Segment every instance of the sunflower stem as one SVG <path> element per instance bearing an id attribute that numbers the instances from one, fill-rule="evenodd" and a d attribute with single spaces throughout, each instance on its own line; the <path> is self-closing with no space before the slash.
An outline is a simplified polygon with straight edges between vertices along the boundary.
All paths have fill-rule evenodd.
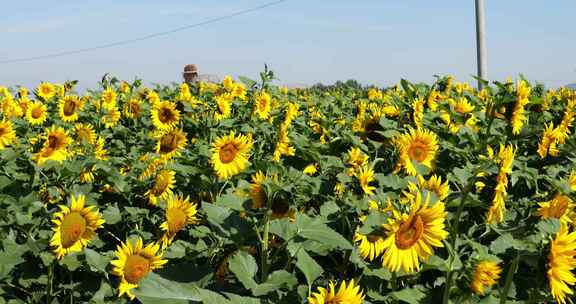
<path id="1" fill-rule="evenodd" d="M 267 278 L 268 266 L 268 248 L 269 226 L 269 212 L 267 212 L 265 216 L 264 223 L 264 228 L 262 237 L 261 248 L 261 283 L 265 282 L 266 278 Z"/>
<path id="2" fill-rule="evenodd" d="M 53 285 L 54 265 L 56 263 L 55 260 L 50 264 L 50 266 L 48 270 L 48 284 L 47 288 L 48 288 L 47 292 L 46 301 L 47 304 L 51 303 Z"/>
<path id="3" fill-rule="evenodd" d="M 396 291 L 397 289 L 397 276 L 396 272 L 392 272 L 391 275 L 391 287 L 392 291 Z"/>
<path id="4" fill-rule="evenodd" d="M 504 287 L 501 291 L 500 296 L 500 304 L 505 304 L 507 301 L 508 294 L 513 280 L 514 275 L 516 272 L 518 268 L 520 259 L 520 255 L 517 253 L 508 270 Z"/>
<path id="5" fill-rule="evenodd" d="M 454 220 L 451 231 L 451 242 L 452 250 L 455 250 L 455 248 L 459 227 L 459 220 L 464 209 L 465 203 L 468 198 L 473 180 L 467 184 L 463 190 L 464 190 L 461 200 L 454 218 Z M 446 273 L 446 280 L 442 303 L 447 304 L 449 303 L 450 290 L 451 286 L 453 273 L 452 272 L 452 265 L 454 258 L 454 252 L 450 253 L 448 269 Z"/>

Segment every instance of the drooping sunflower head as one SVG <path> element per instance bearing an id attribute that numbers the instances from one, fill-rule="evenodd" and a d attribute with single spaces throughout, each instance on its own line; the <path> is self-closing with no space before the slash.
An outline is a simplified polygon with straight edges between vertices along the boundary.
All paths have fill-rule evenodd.
<path id="1" fill-rule="evenodd" d="M 56 94 L 56 89 L 54 85 L 50 83 L 44 82 L 42 82 L 37 88 L 35 93 L 45 101 L 55 96 Z"/>
<path id="2" fill-rule="evenodd" d="M 11 145 L 15 142 L 17 138 L 16 133 L 13 127 L 12 122 L 3 118 L 0 122 L 0 150 L 4 149 L 6 147 Z"/>
<path id="3" fill-rule="evenodd" d="M 363 234 L 359 228 L 355 233 L 353 239 L 357 245 L 360 255 L 364 260 L 371 261 L 379 257 L 384 253 L 385 249 L 384 245 L 385 235 L 381 229 L 372 232 L 367 234 Z M 378 210 L 379 208 L 377 201 L 369 201 L 370 210 Z M 364 215 L 360 217 L 360 220 L 363 224 L 366 220 L 368 216 Z"/>
<path id="4" fill-rule="evenodd" d="M 175 178 L 176 172 L 171 170 L 164 169 L 158 172 L 154 181 L 152 188 L 145 193 L 145 196 L 148 197 L 149 203 L 153 205 L 157 205 L 158 199 L 162 199 L 166 200 L 173 192 L 172 190 L 175 184 Z"/>
<path id="5" fill-rule="evenodd" d="M 217 105 L 217 109 L 214 114 L 214 118 L 217 122 L 218 121 L 228 118 L 231 114 L 232 108 L 232 95 L 228 93 L 224 93 L 226 94 L 221 94 L 215 97 L 216 105 Z"/>
<path id="6" fill-rule="evenodd" d="M 272 199 L 270 206 L 271 216 L 272 219 L 288 218 L 294 220 L 296 213 L 295 215 L 296 209 L 292 208 L 290 203 L 291 201 L 289 193 L 281 192 L 276 193 Z"/>
<path id="7" fill-rule="evenodd" d="M 25 117 L 28 122 L 32 125 L 39 125 L 43 124 L 46 120 L 48 116 L 48 112 L 47 107 L 46 105 L 40 102 L 36 101 L 29 104 L 27 108 Z"/>
<path id="8" fill-rule="evenodd" d="M 358 170 L 355 175 L 359 182 L 361 188 L 366 195 L 370 195 L 374 194 L 374 190 L 376 190 L 375 186 L 370 185 L 371 182 L 375 180 L 374 176 L 375 174 L 374 170 L 368 166 L 364 166 Z"/>
<path id="9" fill-rule="evenodd" d="M 442 177 L 433 174 L 427 181 L 423 176 L 419 175 L 418 178 L 418 184 L 420 189 L 424 189 L 433 192 L 437 196 L 439 200 L 444 201 L 450 193 L 450 187 L 447 179 L 443 184 L 442 181 Z"/>
<path id="10" fill-rule="evenodd" d="M 565 304 L 574 293 L 574 286 L 576 283 L 576 277 L 573 272 L 576 265 L 576 232 L 569 232 L 569 231 L 566 225 L 562 224 L 559 231 L 551 243 L 550 252 L 548 256 L 548 269 L 547 274 L 552 296 L 553 296 L 558 303 Z"/>
<path id="11" fill-rule="evenodd" d="M 481 295 L 485 295 L 485 289 L 489 288 L 498 282 L 502 270 L 498 262 L 490 260 L 482 260 L 477 263 L 475 267 L 473 277 L 470 286 L 471 290 L 476 294 Z"/>
<path id="12" fill-rule="evenodd" d="M 157 136 L 156 151 L 158 153 L 165 158 L 171 158 L 180 154 L 179 151 L 185 148 L 187 142 L 186 133 L 180 129 L 173 129 L 166 132 L 162 132 Z"/>
<path id="13" fill-rule="evenodd" d="M 352 279 L 350 282 L 342 281 L 338 289 L 336 287 L 334 283 L 330 281 L 328 289 L 321 287 L 308 298 L 308 304 L 336 304 L 340 303 L 353 304 L 362 304 L 364 299 L 364 295 L 359 285 L 357 285 Z"/>
<path id="14" fill-rule="evenodd" d="M 118 288 L 119 296 L 126 294 L 130 299 L 134 299 L 135 297 L 131 290 L 138 287 L 140 280 L 148 275 L 152 271 L 161 268 L 168 260 L 163 260 L 159 245 L 155 243 L 151 243 L 145 246 L 142 239 L 138 237 L 135 242 L 129 242 L 123 243 L 117 247 L 115 254 L 116 260 L 111 261 L 113 268 L 112 273 L 120 278 L 120 284 Z"/>
<path id="15" fill-rule="evenodd" d="M 161 101 L 154 104 L 151 113 L 151 118 L 154 125 L 157 129 L 162 130 L 168 130 L 173 128 L 177 125 L 180 120 L 180 112 L 176 108 L 176 104 L 168 101 Z"/>
<path id="16" fill-rule="evenodd" d="M 165 221 L 161 224 L 160 228 L 165 232 L 161 239 L 162 246 L 165 248 L 172 242 L 176 234 L 183 229 L 187 225 L 196 223 L 198 219 L 197 216 L 197 204 L 189 201 L 189 197 L 184 197 L 180 195 L 170 195 L 167 201 L 167 206 L 165 210 Z"/>
<path id="17" fill-rule="evenodd" d="M 68 95 L 61 98 L 58 105 L 59 113 L 60 118 L 65 122 L 74 122 L 78 119 L 79 115 L 79 111 L 81 111 L 84 106 L 82 99 L 78 96 L 72 95 Z"/>
<path id="18" fill-rule="evenodd" d="M 389 271 L 396 272 L 401 268 L 408 273 L 420 269 L 420 261 L 424 261 L 434 254 L 434 247 L 443 247 L 442 240 L 446 238 L 448 233 L 445 229 L 444 223 L 446 216 L 444 203 L 439 201 L 430 206 L 430 195 L 423 196 L 421 193 L 417 193 L 412 199 L 410 203 L 410 213 L 404 213 L 394 210 L 394 215 L 384 227 L 387 232 L 387 235 L 384 246 L 386 248 L 383 257 L 383 266 L 387 267 Z"/>
<path id="19" fill-rule="evenodd" d="M 261 171 L 257 171 L 252 177 L 252 182 L 250 185 L 250 195 L 252 202 L 252 209 L 264 208 L 267 204 L 267 195 L 262 185 L 266 180 L 269 177 Z"/>
<path id="20" fill-rule="evenodd" d="M 252 147 L 252 135 L 240 135 L 236 136 L 232 130 L 228 136 L 222 136 L 216 139 L 216 140 L 212 145 L 212 154 L 211 161 L 214 169 L 219 178 L 223 179 L 227 179 L 243 171 L 249 164 L 248 157 Z"/>
<path id="21" fill-rule="evenodd" d="M 94 210 L 94 206 L 85 207 L 85 195 L 79 194 L 76 196 L 71 196 L 71 206 L 69 207 L 62 205 L 58 207 L 62 210 L 54 214 L 53 222 L 55 226 L 53 228 L 54 233 L 50 241 L 51 247 L 59 260 L 69 253 L 82 251 L 95 234 L 95 232 L 98 228 L 102 228 L 105 221 L 99 213 L 98 210 Z"/>
<path id="22" fill-rule="evenodd" d="M 348 159 L 347 163 L 351 166 L 353 170 L 349 173 L 353 173 L 355 170 L 367 165 L 369 157 L 359 148 L 357 147 L 353 147 L 349 149 L 347 153 Z"/>
<path id="23" fill-rule="evenodd" d="M 400 152 L 399 159 L 399 164 L 405 171 L 408 175 L 416 175 L 418 172 L 413 162 L 425 166 L 430 169 L 432 168 L 438 149 L 438 142 L 436 134 L 430 131 L 421 129 L 415 130 L 411 128 L 408 132 L 401 135 L 396 139 L 396 142 Z"/>
<path id="24" fill-rule="evenodd" d="M 576 219 L 576 215 L 574 211 L 574 207 L 576 206 L 573 202 L 571 198 L 566 195 L 559 193 L 557 193 L 551 200 L 539 203 L 539 208 L 537 212 L 539 216 L 543 219 L 555 218 L 560 220 L 561 223 L 566 224 L 570 224 Z"/>

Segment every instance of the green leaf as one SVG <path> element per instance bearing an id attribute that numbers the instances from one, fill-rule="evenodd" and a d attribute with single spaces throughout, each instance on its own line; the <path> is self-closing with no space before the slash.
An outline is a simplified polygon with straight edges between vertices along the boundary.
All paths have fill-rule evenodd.
<path id="1" fill-rule="evenodd" d="M 217 197 L 216 200 L 215 205 L 222 207 L 228 208 L 239 211 L 243 211 L 246 209 L 243 207 L 243 203 L 247 200 L 243 199 L 234 193 L 227 193 L 225 194 Z"/>
<path id="2" fill-rule="evenodd" d="M 384 175 L 380 174 L 376 174 L 376 178 L 381 186 L 391 188 L 395 190 L 407 188 L 405 187 L 409 184 L 407 180 L 395 174 Z"/>
<path id="3" fill-rule="evenodd" d="M 390 295 L 400 301 L 403 301 L 410 304 L 416 304 L 423 303 L 422 301 L 426 296 L 426 295 L 421 289 L 417 288 L 406 288 L 399 291 L 391 292 Z"/>
<path id="4" fill-rule="evenodd" d="M 558 219 L 554 218 L 548 218 L 550 219 L 545 219 L 538 222 L 537 226 L 539 230 L 546 234 L 550 235 L 554 234 L 558 232 L 560 228 L 560 222 Z"/>
<path id="5" fill-rule="evenodd" d="M 194 283 L 182 283 L 168 280 L 155 273 L 149 273 L 146 277 L 139 282 L 139 287 L 133 290 L 133 292 L 138 299 L 144 304 L 152 303 L 167 304 L 188 303 L 188 301 L 202 301 L 200 294 L 199 289 Z"/>
<path id="6" fill-rule="evenodd" d="M 323 223 L 321 218 L 317 218 L 313 219 L 307 216 L 302 214 L 298 214 L 296 218 L 296 222 L 298 227 L 298 235 L 304 238 L 316 241 L 333 247 L 334 248 L 348 249 L 351 250 L 352 246 L 349 241 Z"/>
<path id="7" fill-rule="evenodd" d="M 245 288 L 250 289 L 256 288 L 257 284 L 254 279 L 254 275 L 255 276 L 258 269 L 255 259 L 251 255 L 244 251 L 237 251 L 229 260 L 229 268 L 231 272 L 235 274 L 239 281 L 243 284 Z"/>
<path id="8" fill-rule="evenodd" d="M 103 216 L 106 222 L 106 224 L 112 225 L 117 223 L 121 221 L 122 219 L 121 214 L 119 208 L 115 205 L 111 206 L 108 206 L 102 213 Z"/>
<path id="9" fill-rule="evenodd" d="M 388 215 L 384 213 L 380 212 L 376 210 L 371 210 L 366 219 L 362 225 L 359 231 L 361 234 L 366 235 L 376 232 L 381 231 L 382 225 L 387 223 L 388 219 Z"/>
<path id="10" fill-rule="evenodd" d="M 109 263 L 109 259 L 108 258 L 93 250 L 87 247 L 84 251 L 86 259 L 87 262 L 91 269 L 94 271 L 106 272 L 106 267 Z"/>
<path id="11" fill-rule="evenodd" d="M 311 286 L 316 279 L 321 276 L 324 271 L 322 267 L 304 250 L 300 249 L 296 254 L 297 261 L 296 265 L 302 272 L 306 278 L 308 285 Z"/>
<path id="12" fill-rule="evenodd" d="M 298 284 L 298 282 L 296 277 L 292 274 L 284 270 L 279 270 L 272 273 L 269 277 L 266 282 L 257 286 L 253 291 L 254 296 L 260 296 L 285 287 L 289 289 Z"/>

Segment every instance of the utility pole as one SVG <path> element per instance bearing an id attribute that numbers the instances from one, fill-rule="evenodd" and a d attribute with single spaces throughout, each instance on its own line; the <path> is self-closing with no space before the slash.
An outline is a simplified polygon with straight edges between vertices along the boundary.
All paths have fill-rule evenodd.
<path id="1" fill-rule="evenodd" d="M 476 36 L 477 58 L 477 77 L 479 78 L 478 83 L 478 89 L 481 90 L 483 86 L 481 79 L 483 80 L 487 80 L 487 61 L 486 57 L 487 53 L 485 41 L 485 29 L 484 6 L 484 0 L 475 0 L 476 20 Z"/>

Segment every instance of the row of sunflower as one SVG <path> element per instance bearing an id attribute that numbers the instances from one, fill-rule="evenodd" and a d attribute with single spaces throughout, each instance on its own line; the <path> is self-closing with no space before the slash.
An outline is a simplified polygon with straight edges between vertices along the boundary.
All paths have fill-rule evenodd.
<path id="1" fill-rule="evenodd" d="M 156 303 L 440 303 L 571 302 L 576 282 L 576 211 L 576 143 L 573 124 L 576 113 L 576 92 L 564 88 L 547 90 L 522 78 L 490 84 L 480 91 L 447 75 L 430 84 L 414 84 L 404 80 L 390 88 L 363 87 L 351 82 L 293 90 L 273 85 L 274 73 L 266 70 L 259 81 L 226 77 L 222 82 L 144 86 L 140 80 L 129 82 L 106 76 L 96 89 L 77 94 L 74 81 L 63 84 L 42 83 L 33 90 L 0 86 L 0 303 L 123 303 L 127 302 Z"/>

